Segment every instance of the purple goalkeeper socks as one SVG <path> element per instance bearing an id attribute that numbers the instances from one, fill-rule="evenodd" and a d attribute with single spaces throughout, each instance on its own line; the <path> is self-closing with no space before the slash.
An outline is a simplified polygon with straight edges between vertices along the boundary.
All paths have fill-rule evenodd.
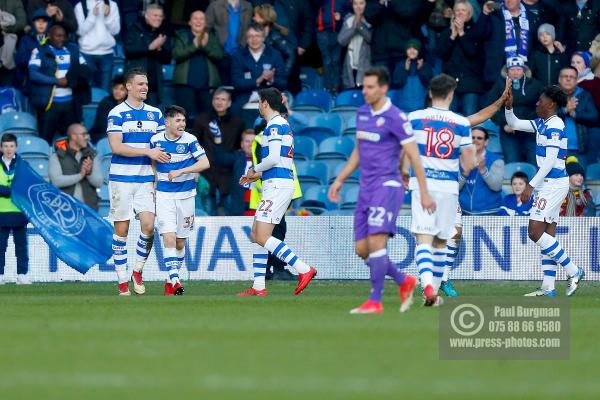
<path id="1" fill-rule="evenodd" d="M 388 259 L 388 264 L 387 275 L 388 275 L 394 280 L 397 285 L 401 285 L 404 281 L 406 275 L 402 272 L 401 272 L 399 268 Z"/>
<path id="2" fill-rule="evenodd" d="M 385 279 L 388 269 L 388 265 L 391 264 L 388 259 L 387 255 L 376 257 L 369 257 L 367 262 L 370 268 L 370 276 L 372 287 L 369 299 L 377 302 L 381 302 L 384 288 Z"/>

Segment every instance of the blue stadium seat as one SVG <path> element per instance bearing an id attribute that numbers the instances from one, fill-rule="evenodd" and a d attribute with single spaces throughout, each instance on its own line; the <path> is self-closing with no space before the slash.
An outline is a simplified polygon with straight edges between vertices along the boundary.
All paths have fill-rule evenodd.
<path id="1" fill-rule="evenodd" d="M 112 76 L 113 78 L 118 75 L 124 75 L 125 71 L 124 70 L 124 64 L 121 62 L 117 62 L 117 60 L 116 59 L 113 65 Z"/>
<path id="2" fill-rule="evenodd" d="M 317 183 L 321 185 L 327 184 L 328 173 L 328 169 L 326 164 L 320 161 L 299 161 L 295 163 L 296 167 L 297 175 L 300 180 L 304 182 L 310 182 Z"/>
<path id="3" fill-rule="evenodd" d="M 0 114 L 0 133 L 4 133 L 27 134 L 36 135 L 38 131 L 37 126 L 37 121 L 34 115 L 26 112 L 8 112 Z"/>
<path id="4" fill-rule="evenodd" d="M 98 209 L 98 214 L 103 218 L 107 218 L 110 210 L 110 202 L 105 200 L 100 200 L 98 204 L 99 208 Z"/>
<path id="5" fill-rule="evenodd" d="M 101 159 L 101 169 L 104 182 L 108 182 L 109 180 L 109 174 L 111 162 L 111 156 L 107 156 Z"/>
<path id="6" fill-rule="evenodd" d="M 333 108 L 330 112 L 330 114 L 334 114 L 339 116 L 342 121 L 342 132 L 348 129 L 355 128 L 356 126 L 356 108 Z"/>
<path id="7" fill-rule="evenodd" d="M 360 173 L 360 169 L 356 169 L 351 176 L 347 178 L 345 183 L 358 183 L 359 181 Z M 339 164 L 334 170 L 332 175 L 332 179 L 330 179 L 329 183 L 332 183 L 336 176 L 337 177 L 343 168 L 345 164 Z"/>
<path id="8" fill-rule="evenodd" d="M 322 185 L 320 186 L 312 187 L 304 194 L 302 204 L 301 202 L 301 207 L 311 210 L 315 209 L 316 213 L 320 213 L 325 210 L 334 210 L 339 208 L 339 205 L 330 201 L 327 197 L 327 193 L 329 188 L 327 185 Z"/>
<path id="9" fill-rule="evenodd" d="M 109 141 L 107 137 L 100 139 L 96 144 L 96 151 L 99 157 L 103 158 L 112 154 L 112 150 Z"/>
<path id="10" fill-rule="evenodd" d="M 360 90 L 346 90 L 337 94 L 335 101 L 335 107 L 353 106 L 357 108 L 361 106 L 365 103 L 364 98 Z"/>
<path id="11" fill-rule="evenodd" d="M 487 149 L 492 152 L 498 154 L 503 155 L 501 143 L 497 135 L 490 135 L 489 138 L 489 143 Z"/>
<path id="12" fill-rule="evenodd" d="M 598 206 L 600 206 L 600 192 L 596 195 L 595 200 L 595 204 Z M 598 211 L 600 212 L 600 208 Z"/>
<path id="13" fill-rule="evenodd" d="M 87 104 L 89 105 L 84 105 L 82 108 L 83 112 L 84 126 L 89 130 L 93 127 L 97 111 L 97 104 Z"/>
<path id="14" fill-rule="evenodd" d="M 18 151 L 23 157 L 28 156 L 42 156 L 49 157 L 51 153 L 51 149 L 49 145 L 45 140 L 35 136 L 31 136 L 29 137 L 25 137 L 19 140 L 18 143 L 19 148 Z"/>
<path id="15" fill-rule="evenodd" d="M 321 109 L 326 112 L 328 112 L 330 108 L 331 104 L 331 96 L 328 92 L 323 89 L 305 89 L 297 94 L 294 100 L 294 110 L 298 109 L 302 106 L 310 106 L 317 107 Z"/>
<path id="16" fill-rule="evenodd" d="M 389 90 L 387 94 L 387 95 L 395 106 L 398 107 L 402 103 L 400 98 L 401 94 L 401 91 L 399 90 Z"/>
<path id="17" fill-rule="evenodd" d="M 28 156 L 24 155 L 23 158 L 32 168 L 36 172 L 41 176 L 46 179 L 48 178 L 49 161 L 49 157 L 47 155 L 46 157 L 39 155 Z"/>
<path id="18" fill-rule="evenodd" d="M 315 159 L 319 159 L 333 158 L 346 160 L 350 155 L 354 148 L 354 142 L 350 138 L 344 137 L 332 137 L 324 140 L 320 143 L 317 155 L 316 154 Z"/>
<path id="19" fill-rule="evenodd" d="M 314 89 L 318 89 L 323 88 L 323 78 L 316 69 L 309 67 L 301 67 L 299 76 L 302 84 L 302 88 Z"/>
<path id="20" fill-rule="evenodd" d="M 535 175 L 537 171 L 537 168 L 531 164 L 524 162 L 517 162 L 513 163 L 509 163 L 505 165 L 504 172 L 504 180 L 510 180 L 513 174 L 518 171 L 522 171 L 528 175 L 529 179 L 532 179 Z"/>
<path id="21" fill-rule="evenodd" d="M 113 50 L 113 55 L 114 59 L 119 60 L 125 61 L 125 57 L 123 44 L 119 42 L 117 42 L 114 49 Z"/>
<path id="22" fill-rule="evenodd" d="M 334 137 L 338 136 L 334 131 L 329 128 L 325 127 L 308 127 L 301 130 L 297 133 L 297 136 L 303 136 L 310 137 L 315 140 L 316 143 L 319 144 L 325 139 L 330 137 Z"/>
<path id="23" fill-rule="evenodd" d="M 340 135 L 343 127 L 343 123 L 342 119 L 339 115 L 331 113 L 323 113 L 310 120 L 309 126 L 322 127 L 330 128 L 336 135 Z"/>
<path id="24" fill-rule="evenodd" d="M 299 180 L 303 196 L 311 188 L 316 186 L 320 186 L 321 184 L 314 181 L 313 178 L 309 178 L 308 180 L 304 178 L 300 178 Z M 302 201 L 302 198 L 293 201 L 293 208 L 299 208 Z"/>
<path id="25" fill-rule="evenodd" d="M 314 159 L 314 157 L 318 150 L 316 142 L 313 138 L 306 136 L 294 136 L 294 159 L 299 160 L 310 160 Z"/>
<path id="26" fill-rule="evenodd" d="M 352 209 L 340 209 L 336 210 L 325 210 L 319 215 L 324 216 L 353 216 L 354 214 L 354 210 Z"/>
<path id="27" fill-rule="evenodd" d="M 343 209 L 354 209 L 358 201 L 360 187 L 358 183 L 345 183 L 342 192 L 342 202 L 340 208 Z"/>
<path id="28" fill-rule="evenodd" d="M 105 90 L 101 88 L 96 87 L 92 87 L 92 98 L 91 103 L 93 104 L 97 104 L 101 102 L 105 97 L 109 96 L 109 93 Z"/>
<path id="29" fill-rule="evenodd" d="M 600 180 L 600 163 L 592 163 L 594 164 L 589 164 L 586 169 L 586 179 L 589 180 Z"/>
<path id="30" fill-rule="evenodd" d="M 325 158 L 316 160 L 317 161 L 325 164 L 328 172 L 327 179 L 324 183 L 325 184 L 333 177 L 333 173 L 336 169 L 340 168 L 340 165 L 344 165 L 347 161 L 345 159 L 335 158 Z"/>
<path id="31" fill-rule="evenodd" d="M 162 68 L 163 78 L 165 82 L 169 82 L 172 81 L 175 66 L 174 63 L 162 65 Z"/>

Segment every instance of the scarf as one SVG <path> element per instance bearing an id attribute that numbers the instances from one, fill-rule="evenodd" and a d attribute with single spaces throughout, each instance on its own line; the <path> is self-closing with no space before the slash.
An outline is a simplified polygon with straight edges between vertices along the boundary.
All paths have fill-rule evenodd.
<path id="1" fill-rule="evenodd" d="M 565 216 L 577 216 L 577 208 L 581 206 L 585 209 L 588 204 L 587 200 L 585 196 L 584 189 L 583 187 L 574 187 L 570 186 L 569 191 L 566 198 L 567 206 Z"/>
<path id="2" fill-rule="evenodd" d="M 512 16 L 503 4 L 502 6 L 502 10 L 504 18 L 506 39 L 505 40 L 505 54 L 507 59 L 513 57 L 520 56 L 525 62 L 527 61 L 528 47 L 528 41 L 529 23 L 524 5 L 521 2 L 520 7 L 519 23 L 520 29 L 520 45 L 518 45 L 515 36 L 515 30 Z"/>

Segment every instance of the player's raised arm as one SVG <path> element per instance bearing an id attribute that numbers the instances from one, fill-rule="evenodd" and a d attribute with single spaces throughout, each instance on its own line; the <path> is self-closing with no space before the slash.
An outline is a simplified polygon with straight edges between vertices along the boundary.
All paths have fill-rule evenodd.
<path id="1" fill-rule="evenodd" d="M 425 172 L 422 165 L 418 147 L 417 148 L 416 140 L 403 144 L 403 149 L 405 156 L 409 160 L 416 178 L 418 182 L 421 199 L 421 206 L 430 213 L 435 212 L 436 207 L 436 203 L 430 195 L 428 191 Z"/>
<path id="2" fill-rule="evenodd" d="M 514 130 L 517 130 L 525 132 L 535 132 L 534 125 L 533 121 L 527 120 L 521 120 L 517 118 L 513 111 L 513 101 L 512 92 L 509 92 L 507 98 L 505 102 L 505 115 L 508 126 Z"/>
<path id="3" fill-rule="evenodd" d="M 500 109 L 505 103 L 508 97 L 512 95 L 512 85 L 511 81 L 507 78 L 505 88 L 503 93 L 498 99 L 488 106 L 476 113 L 467 117 L 471 126 L 473 127 L 483 123 L 493 117 Z"/>
<path id="4" fill-rule="evenodd" d="M 328 196 L 329 200 L 335 202 L 339 202 L 340 198 L 339 194 L 344 183 L 346 179 L 353 174 L 359 166 L 359 155 L 358 144 L 355 144 L 353 151 L 347 162 L 334 181 L 331 185 L 328 192 Z"/>

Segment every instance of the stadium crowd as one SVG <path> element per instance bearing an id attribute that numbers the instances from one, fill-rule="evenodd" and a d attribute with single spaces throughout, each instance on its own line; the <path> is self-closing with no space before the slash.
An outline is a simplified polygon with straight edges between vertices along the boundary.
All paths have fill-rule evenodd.
<path id="1" fill-rule="evenodd" d="M 458 80 L 452 110 L 471 116 L 501 96 L 507 78 L 512 81 L 515 114 L 524 119 L 534 119 L 537 100 L 544 86 L 558 84 L 569 96 L 569 104 L 560 113 L 566 124 L 570 158 L 567 168 L 572 186 L 561 213 L 569 216 L 596 215 L 594 196 L 586 186 L 585 179 L 600 180 L 600 0 L 505 0 L 500 2 L 475 0 L 161 0 L 82 0 L 0 0 L 0 105 L 5 119 L 0 121 L 0 133 L 16 132 L 23 157 L 34 162 L 51 182 L 96 209 L 105 210 L 108 203 L 106 185 L 110 151 L 106 138 L 108 112 L 127 97 L 122 73 L 133 66 L 147 70 L 150 90 L 147 103 L 162 108 L 175 103 L 187 109 L 188 129 L 206 150 L 212 167 L 199 178 L 197 208 L 209 215 L 252 215 L 254 187 L 243 188 L 236 183 L 240 174 L 251 165 L 262 124 L 257 121 L 257 90 L 273 86 L 287 92 L 280 112 L 287 117 L 295 134 L 295 166 L 304 197 L 292 203 L 299 213 L 350 213 L 357 197 L 357 181 L 347 183 L 340 208 L 326 200 L 326 188 L 354 147 L 356 107 L 363 103 L 360 87 L 365 69 L 371 66 L 386 66 L 393 76 L 390 97 L 406 113 L 427 106 L 429 80 L 442 71 Z M 479 164 L 471 170 L 463 168 L 460 178 L 460 204 L 465 213 L 475 215 L 527 215 L 530 204 L 521 204 L 516 194 L 535 173 L 535 136 L 509 128 L 502 109 L 488 122 L 471 130 Z M 35 115 L 27 135 L 9 123 L 15 110 Z M 25 157 L 30 142 L 37 145 L 32 157 Z M 4 174 L 10 173 L 10 160 L 2 160 Z M 32 133 L 48 142 L 47 150 L 37 141 Z M 47 151 L 46 164 L 39 153 Z"/>

